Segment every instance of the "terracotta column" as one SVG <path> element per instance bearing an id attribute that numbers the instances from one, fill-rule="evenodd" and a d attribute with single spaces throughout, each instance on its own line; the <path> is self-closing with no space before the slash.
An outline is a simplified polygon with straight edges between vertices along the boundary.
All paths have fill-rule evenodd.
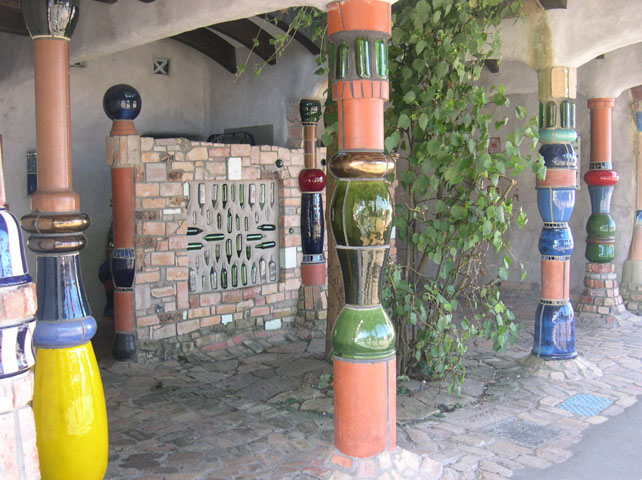
<path id="1" fill-rule="evenodd" d="M 387 59 L 387 43 L 391 33 L 391 7 L 388 2 L 379 0 L 344 0 L 328 4 L 328 35 L 335 48 L 333 69 L 332 96 L 337 102 L 339 118 L 338 151 L 330 161 L 330 172 L 336 177 L 336 187 L 331 204 L 331 219 L 344 281 L 346 302 L 337 319 L 332 335 L 334 355 L 335 417 L 335 445 L 340 452 L 351 457 L 372 457 L 396 446 L 396 369 L 394 327 L 380 303 L 380 296 L 383 272 L 389 249 L 393 204 L 390 187 L 383 177 L 394 170 L 394 160 L 384 153 L 384 106 L 389 94 Z"/>
<path id="2" fill-rule="evenodd" d="M 89 480 L 103 478 L 107 466 L 108 444 L 106 409 L 101 379 L 90 340 L 96 332 L 96 323 L 89 310 L 80 273 L 79 252 L 87 243 L 82 232 L 91 224 L 88 215 L 80 212 L 78 195 L 72 190 L 69 69 L 69 43 L 78 15 L 78 0 L 57 1 L 23 0 L 21 6 L 25 21 L 34 43 L 35 67 L 36 132 L 38 156 L 38 190 L 32 197 L 32 213 L 22 218 L 22 228 L 31 234 L 27 246 L 37 254 L 37 270 L 38 320 L 34 335 L 34 343 L 37 348 L 33 407 L 37 430 L 37 441 L 43 479 L 58 479 L 82 478 Z"/>
<path id="3" fill-rule="evenodd" d="M 114 288 L 114 315 L 115 335 L 112 350 L 115 359 L 122 361 L 134 360 L 136 353 L 134 301 L 135 260 L 134 237 L 133 166 L 140 162 L 140 155 L 130 155 L 130 152 L 140 152 L 140 140 L 134 122 L 142 106 L 140 95 L 132 86 L 120 84 L 109 88 L 103 97 L 103 107 L 106 114 L 113 122 L 112 129 L 106 143 L 106 160 L 111 169 L 114 245 L 110 259 L 110 267 Z"/>
<path id="4" fill-rule="evenodd" d="M 624 262 L 622 280 L 622 295 L 626 302 L 627 309 L 638 314 L 642 313 L 642 87 L 636 87 L 630 90 L 633 101 L 631 105 L 634 116 L 636 136 L 636 197 L 636 209 L 631 243 L 627 260 Z"/>
<path id="5" fill-rule="evenodd" d="M 299 176 L 299 184 L 302 194 L 301 221 L 301 239 L 303 254 L 303 258 L 301 266 L 302 283 L 307 286 L 318 286 L 326 283 L 326 263 L 323 254 L 325 226 L 324 221 L 322 192 L 326 185 L 326 177 L 324 172 L 317 168 L 316 148 L 317 134 L 317 123 L 322 113 L 320 101 L 304 99 L 300 103 L 300 112 L 304 130 L 304 167 Z"/>
<path id="6" fill-rule="evenodd" d="M 28 272 L 24 252 L 22 236 L 17 220 L 5 207 L 5 196 L 1 158 L 0 161 L 0 360 L 0 397 L 2 404 L 0 415 L 0 477 L 21 480 L 40 479 L 34 415 L 31 406 L 33 394 L 33 373 L 31 369 L 35 362 L 32 339 L 36 321 L 36 288 Z"/>
<path id="7" fill-rule="evenodd" d="M 593 98 L 588 100 L 591 117 L 591 139 L 590 168 L 583 178 L 588 186 L 592 211 L 586 226 L 587 236 L 585 256 L 587 260 L 584 282 L 584 290 L 577 308 L 583 318 L 597 317 L 614 320 L 612 316 L 625 310 L 619 291 L 615 266 L 612 262 L 615 257 L 615 223 L 610 214 L 610 206 L 612 194 L 619 177 L 612 167 L 611 151 L 613 98 Z"/>
<path id="8" fill-rule="evenodd" d="M 547 359 L 568 359 L 576 357 L 575 340 L 575 316 L 570 300 L 570 256 L 574 247 L 572 234 L 568 224 L 575 205 L 577 159 L 573 144 L 577 138 L 575 119 L 576 69 L 567 67 L 551 67 L 539 71 L 539 118 L 541 146 L 539 152 L 543 157 L 547 168 L 545 179 L 536 179 L 538 209 L 544 223 L 538 245 L 541 256 L 541 298 L 536 311 L 533 355 Z"/>

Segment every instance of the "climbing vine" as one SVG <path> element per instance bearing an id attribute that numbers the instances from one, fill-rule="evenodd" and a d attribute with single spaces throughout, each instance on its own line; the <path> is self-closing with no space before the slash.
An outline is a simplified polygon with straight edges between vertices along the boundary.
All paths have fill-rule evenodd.
<path id="1" fill-rule="evenodd" d="M 490 89 L 478 84 L 486 60 L 498 57 L 500 44 L 499 34 L 491 32 L 504 17 L 517 15 L 521 7 L 521 1 L 479 0 L 400 0 L 393 8 L 393 25 L 390 55 L 391 106 L 386 113 L 386 149 L 399 155 L 395 225 L 401 260 L 388 268 L 384 300 L 396 328 L 399 372 L 431 379 L 451 378 L 451 389 L 459 389 L 466 372 L 462 361 L 470 339 L 483 337 L 492 340 L 495 349 L 500 350 L 516 339 L 519 329 L 513 314 L 502 302 L 499 290 L 500 281 L 508 279 L 510 269 L 516 266 L 505 235 L 512 222 L 522 225 L 526 222 L 525 214 L 514 204 L 515 176 L 528 166 L 541 174 L 544 167 L 533 152 L 537 139 L 537 128 L 534 120 L 526 121 L 526 111 L 518 106 L 514 112 L 521 126 L 504 139 L 505 152 L 488 153 L 491 134 L 507 124 L 508 117 L 495 122 L 488 107 L 508 109 L 509 101 L 503 88 Z"/>

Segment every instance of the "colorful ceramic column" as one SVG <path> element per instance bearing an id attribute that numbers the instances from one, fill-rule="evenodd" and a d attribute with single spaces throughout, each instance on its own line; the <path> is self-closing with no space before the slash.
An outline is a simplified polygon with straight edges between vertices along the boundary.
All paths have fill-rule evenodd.
<path id="1" fill-rule="evenodd" d="M 591 117 L 591 146 L 589 171 L 585 174 L 584 179 L 588 186 L 592 212 L 586 226 L 587 236 L 585 255 L 587 261 L 584 282 L 584 290 L 577 308 L 582 316 L 603 315 L 616 314 L 624 311 L 623 301 L 619 293 L 615 266 L 612 262 L 615 257 L 615 223 L 610 214 L 610 205 L 614 187 L 620 178 L 612 168 L 611 151 L 613 98 L 593 98 L 588 100 Z"/>
<path id="2" fill-rule="evenodd" d="M 335 420 L 335 445 L 341 453 L 354 457 L 370 457 L 396 447 L 396 369 L 394 327 L 379 302 L 384 268 L 388 253 L 393 209 L 390 187 L 384 177 L 394 169 L 394 160 L 384 153 L 384 104 L 389 95 L 387 59 L 387 43 L 391 33 L 391 8 L 389 2 L 378 0 L 342 0 L 328 4 L 328 35 L 334 46 L 332 96 L 337 102 L 339 116 L 338 153 L 331 158 L 330 171 L 336 178 L 336 188 L 331 205 L 331 219 L 344 281 L 346 304 L 339 314 L 332 335 L 334 354 Z"/>
<path id="3" fill-rule="evenodd" d="M 106 161 L 111 168 L 114 247 L 110 257 L 110 268 L 114 289 L 114 317 L 115 335 L 112 350 L 114 358 L 121 361 L 134 360 L 136 353 L 134 302 L 134 289 L 135 269 L 133 201 L 133 166 L 140 161 L 140 155 L 129 155 L 129 151 L 140 151 L 140 140 L 134 122 L 140 111 L 142 104 L 140 96 L 136 89 L 128 85 L 120 84 L 112 87 L 106 91 L 103 100 L 103 108 L 106 114 L 113 122 L 112 129 L 106 143 Z"/>
<path id="4" fill-rule="evenodd" d="M 626 302 L 627 309 L 638 314 L 642 313 L 642 87 L 636 87 L 631 90 L 633 100 L 632 107 L 636 129 L 637 142 L 636 163 L 636 209 L 631 243 L 627 260 L 624 262 L 622 278 L 622 295 Z"/>
<path id="5" fill-rule="evenodd" d="M 80 212 L 78 196 L 72 188 L 69 68 L 69 43 L 78 15 L 78 0 L 23 0 L 21 4 L 23 15 L 34 44 L 36 123 L 38 162 L 38 189 L 32 197 L 32 213 L 22 218 L 22 228 L 31 234 L 27 246 L 37 254 L 37 272 L 38 320 L 34 335 L 34 344 L 37 348 L 33 407 L 37 430 L 37 441 L 43 479 L 50 480 L 77 478 L 86 480 L 103 479 L 106 470 L 108 451 L 107 419 L 102 383 L 90 340 L 96 331 L 96 323 L 90 312 L 80 273 L 79 252 L 87 243 L 82 232 L 90 226 L 89 216 Z"/>
<path id="6" fill-rule="evenodd" d="M 27 270 L 22 237 L 19 225 L 14 216 L 6 210 L 2 167 L 0 162 L 0 397 L 2 403 L 0 415 L 0 477 L 21 480 L 27 480 L 40 478 L 34 416 L 31 406 L 33 394 L 33 375 L 31 368 L 35 362 L 32 339 L 36 321 L 36 288 Z"/>
<path id="7" fill-rule="evenodd" d="M 302 283 L 307 286 L 322 285 L 326 283 L 326 262 L 323 254 L 325 225 L 324 220 L 322 192 L 326 185 L 326 177 L 324 172 L 317 168 L 316 150 L 317 130 L 317 124 L 322 113 L 320 102 L 316 100 L 304 99 L 300 101 L 300 113 L 304 131 L 304 167 L 299 176 L 299 184 L 302 194 L 301 223 L 301 236 L 303 255 L 301 267 Z"/>
<path id="8" fill-rule="evenodd" d="M 570 256 L 574 247 L 572 234 L 568 225 L 575 203 L 577 158 L 572 144 L 577 138 L 575 127 L 576 69 L 567 67 L 551 67 L 539 71 L 539 92 L 540 153 L 543 157 L 547 168 L 545 178 L 536 180 L 538 209 L 544 223 L 538 245 L 541 256 L 541 298 L 536 311 L 533 355 L 547 359 L 567 359 L 576 357 L 574 311 L 570 301 Z"/>

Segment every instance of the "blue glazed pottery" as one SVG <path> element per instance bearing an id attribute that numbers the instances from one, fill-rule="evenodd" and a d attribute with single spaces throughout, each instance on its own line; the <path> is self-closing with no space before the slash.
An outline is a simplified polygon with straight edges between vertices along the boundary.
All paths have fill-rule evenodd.
<path id="1" fill-rule="evenodd" d="M 567 256 L 571 254 L 574 247 L 574 243 L 572 233 L 569 227 L 568 226 L 560 228 L 543 228 L 539 240 L 538 247 L 541 255 L 550 256 Z"/>
<path id="2" fill-rule="evenodd" d="M 565 188 L 537 187 L 537 202 L 540 215 L 545 223 L 556 222 L 568 222 L 572 214 L 575 203 L 575 188 Z"/>
<path id="3" fill-rule="evenodd" d="M 304 255 L 310 255 L 315 254 L 319 255 L 323 253 L 324 231 L 324 221 L 322 199 L 321 193 L 302 193 L 301 233 L 302 247 Z"/>
<path id="4" fill-rule="evenodd" d="M 532 354 L 536 356 L 551 360 L 564 359 L 570 359 L 577 356 L 575 345 L 575 333 L 574 312 L 571 303 L 567 303 L 562 305 L 552 305 L 539 303 L 536 311 L 534 335 L 534 341 Z"/>
<path id="5" fill-rule="evenodd" d="M 23 284 L 33 281 L 28 272 L 23 246 L 23 241 L 20 227 L 16 219 L 12 214 L 2 207 L 0 210 L 0 286 L 10 286 Z"/>
<path id="6" fill-rule="evenodd" d="M 103 108 L 106 115 L 112 120 L 134 120 L 140 113 L 142 106 L 142 100 L 138 91 L 132 86 L 124 84 L 119 84 L 109 88 L 104 95 L 103 100 Z"/>
<path id="7" fill-rule="evenodd" d="M 540 147 L 539 152 L 544 159 L 547 168 L 567 168 L 571 169 L 576 168 L 577 163 L 577 159 L 575 151 L 572 145 L 568 144 L 545 144 Z"/>
<path id="8" fill-rule="evenodd" d="M 133 288 L 135 273 L 135 253 L 133 248 L 114 248 L 111 253 L 110 262 L 110 268 L 114 285 L 115 288 L 119 290 L 129 290 Z"/>

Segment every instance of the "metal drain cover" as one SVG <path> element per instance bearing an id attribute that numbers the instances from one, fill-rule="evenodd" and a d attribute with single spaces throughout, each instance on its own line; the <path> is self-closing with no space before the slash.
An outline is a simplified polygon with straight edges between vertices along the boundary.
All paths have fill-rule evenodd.
<path id="1" fill-rule="evenodd" d="M 573 413 L 585 416 L 593 416 L 598 414 L 608 407 L 613 404 L 613 400 L 595 395 L 587 394 L 579 394 L 570 398 L 558 406 L 561 408 Z"/>

